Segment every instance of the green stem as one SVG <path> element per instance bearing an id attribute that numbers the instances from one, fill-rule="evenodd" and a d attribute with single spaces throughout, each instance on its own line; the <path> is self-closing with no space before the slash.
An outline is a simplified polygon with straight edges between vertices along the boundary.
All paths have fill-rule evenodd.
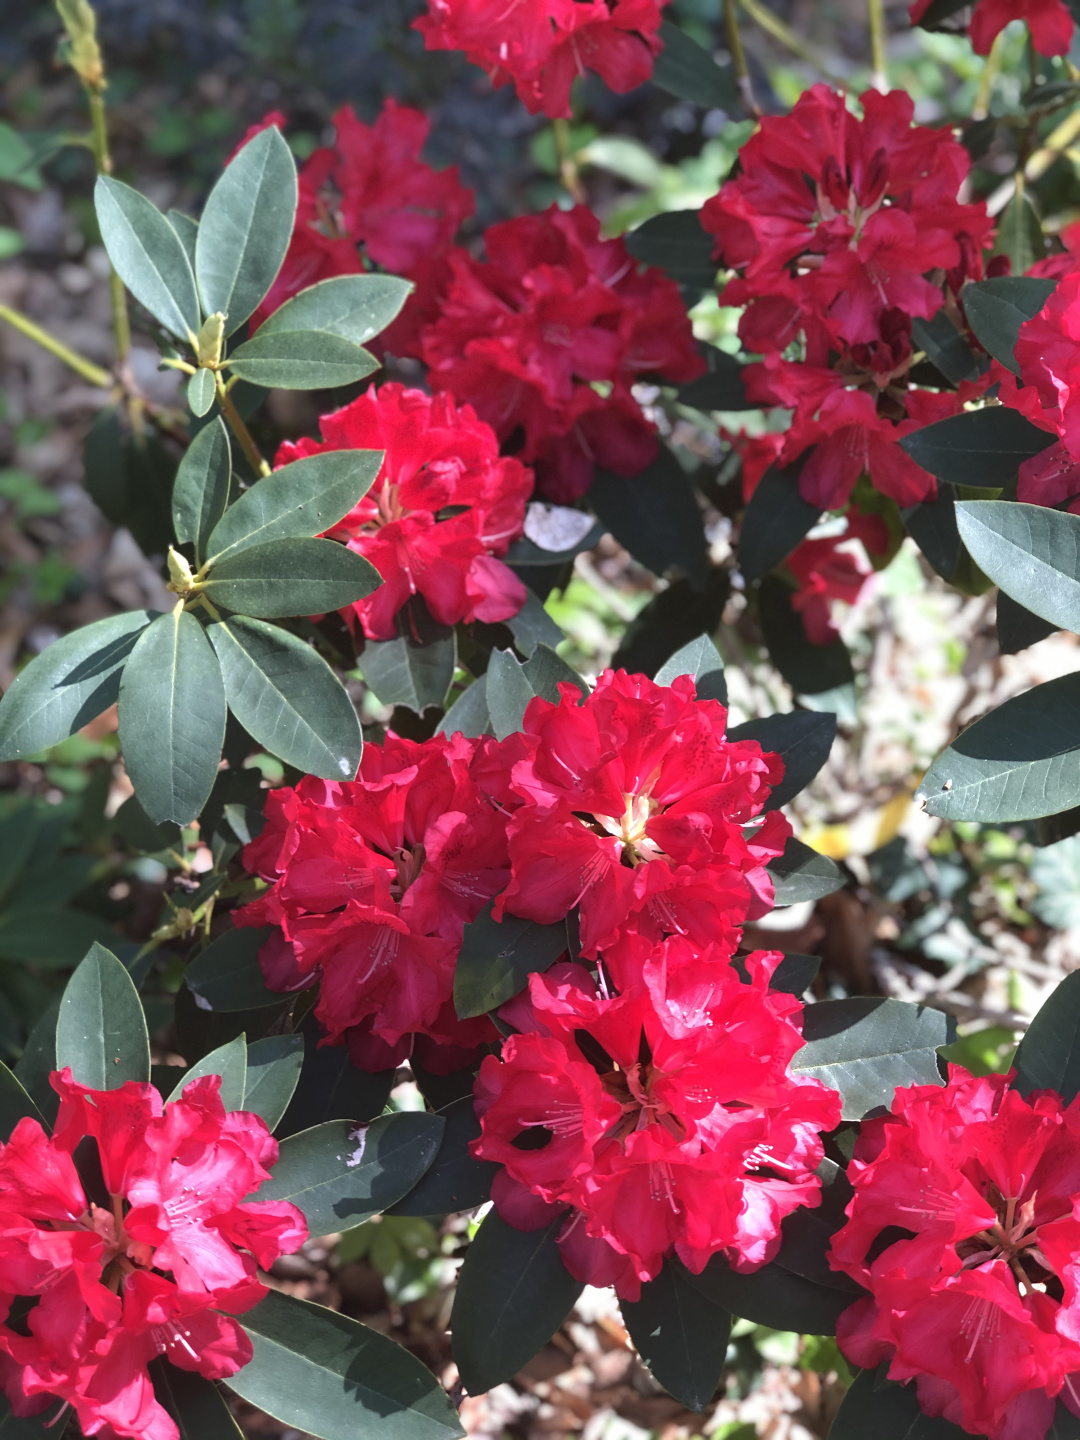
<path id="1" fill-rule="evenodd" d="M 572 151 L 570 129 L 566 118 L 555 118 L 552 122 L 555 143 L 561 178 L 565 187 L 576 204 L 585 204 L 585 196 L 581 186 L 577 164 Z"/>
<path id="2" fill-rule="evenodd" d="M 972 119 L 981 120 L 988 117 L 994 83 L 1001 68 L 1005 36 L 1004 29 L 997 36 L 985 61 L 973 107 Z"/>
<path id="3" fill-rule="evenodd" d="M 883 0 L 867 0 L 871 53 L 872 76 L 871 81 L 873 87 L 882 93 L 888 89 L 886 44 L 887 34 Z"/>
<path id="4" fill-rule="evenodd" d="M 89 106 L 92 129 L 92 148 L 98 173 L 108 175 L 112 173 L 113 166 L 109 150 L 104 99 L 101 89 L 87 84 L 85 88 Z M 110 264 L 110 290 L 114 332 L 118 361 L 122 364 L 130 351 L 131 334 L 126 292 L 122 281 Z"/>
<path id="5" fill-rule="evenodd" d="M 796 56 L 815 68 L 841 90 L 848 91 L 847 82 L 833 73 L 823 57 L 791 30 L 789 26 L 757 0 L 738 0 L 747 15 L 778 42 Z"/>
<path id="6" fill-rule="evenodd" d="M 237 409 L 218 371 L 216 376 L 217 386 L 217 397 L 223 413 L 254 471 L 261 477 L 271 474 L 271 467 L 261 455 L 251 435 Z"/>
<path id="7" fill-rule="evenodd" d="M 91 384 L 103 388 L 109 388 L 114 382 L 114 378 L 109 372 L 73 350 L 20 312 L 4 304 L 0 304 L 0 319 L 4 320 L 58 358 L 70 368 Z"/>
<path id="8" fill-rule="evenodd" d="M 756 116 L 761 114 L 753 91 L 752 82 L 739 28 L 735 0 L 723 0 L 723 18 L 726 44 L 732 59 L 732 66 L 737 85 L 749 114 Z"/>

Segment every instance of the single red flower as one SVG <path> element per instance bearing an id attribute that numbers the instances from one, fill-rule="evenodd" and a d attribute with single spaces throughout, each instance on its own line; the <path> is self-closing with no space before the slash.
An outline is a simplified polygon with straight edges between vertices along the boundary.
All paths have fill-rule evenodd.
<path id="1" fill-rule="evenodd" d="M 1061 0 L 977 0 L 968 26 L 973 48 L 977 54 L 988 55 L 996 37 L 1013 20 L 1025 20 L 1030 33 L 1033 49 L 1046 56 L 1067 54 L 1072 41 L 1073 19 L 1068 6 Z M 932 0 L 914 0 L 909 9 L 911 24 L 919 24 Z"/>
<path id="2" fill-rule="evenodd" d="M 867 555 L 886 553 L 889 543 L 887 527 L 879 515 L 865 515 L 853 510 L 848 513 L 845 532 L 827 538 L 803 540 L 785 561 L 800 586 L 792 598 L 792 606 L 800 613 L 807 638 L 813 644 L 828 645 L 840 637 L 833 620 L 832 602 L 839 601 L 849 605 L 856 603 L 874 570 Z"/>

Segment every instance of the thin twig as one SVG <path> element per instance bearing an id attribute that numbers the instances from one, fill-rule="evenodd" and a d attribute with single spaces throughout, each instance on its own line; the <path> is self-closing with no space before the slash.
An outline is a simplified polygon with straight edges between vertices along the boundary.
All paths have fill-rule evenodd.
<path id="1" fill-rule="evenodd" d="M 262 456 L 233 401 L 219 372 L 216 376 L 217 386 L 217 397 L 224 416 L 240 444 L 251 466 L 259 476 L 264 477 L 271 473 L 271 467 Z"/>
<path id="2" fill-rule="evenodd" d="M 807 44 L 782 20 L 757 0 L 738 0 L 742 7 L 750 17 L 778 42 L 799 58 L 816 69 L 845 93 L 849 88 L 847 82 L 833 72 L 826 61 L 814 48 Z"/>
<path id="3" fill-rule="evenodd" d="M 755 97 L 746 56 L 738 26 L 736 0 L 723 0 L 723 19 L 727 46 L 732 59 L 732 67 L 738 89 L 748 112 L 756 117 L 761 113 Z"/>
<path id="4" fill-rule="evenodd" d="M 984 64 L 972 112 L 973 121 L 988 118 L 994 83 L 1000 71 L 1004 52 L 1005 32 L 1003 29 L 995 39 Z"/>
<path id="5" fill-rule="evenodd" d="M 107 388 L 113 385 L 115 379 L 109 372 L 72 349 L 19 311 L 5 304 L 0 304 L 0 317 L 60 360 L 92 385 Z"/>
<path id="6" fill-rule="evenodd" d="M 871 85 L 882 94 L 888 90 L 887 67 L 887 31 L 883 0 L 867 0 L 871 55 Z"/>

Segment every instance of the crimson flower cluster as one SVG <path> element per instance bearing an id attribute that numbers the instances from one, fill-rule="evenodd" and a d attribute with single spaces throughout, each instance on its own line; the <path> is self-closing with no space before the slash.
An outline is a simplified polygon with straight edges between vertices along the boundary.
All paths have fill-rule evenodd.
<path id="1" fill-rule="evenodd" d="M 1067 54 L 1071 44 L 1073 28 L 1073 18 L 1064 0 L 977 0 L 969 24 L 969 35 L 975 52 L 987 56 L 999 33 L 1013 20 L 1023 20 L 1027 24 L 1034 49 L 1046 56 Z M 909 8 L 911 24 L 918 24 L 929 9 L 932 0 L 913 0 Z"/>
<path id="2" fill-rule="evenodd" d="M 522 532 L 527 501 L 532 489 L 532 475 L 517 459 L 500 457 L 495 433 L 466 405 L 458 407 L 448 394 L 430 395 L 389 382 L 321 419 L 322 442 L 306 438 L 280 446 L 278 464 L 335 449 L 385 450 L 385 458 L 373 486 L 352 511 L 328 533 L 368 559 L 383 577 L 378 589 L 343 612 L 347 621 L 370 639 L 385 640 L 397 635 L 395 616 L 413 595 L 421 595 L 434 619 L 446 625 L 477 620 L 496 623 L 517 613 L 526 601 L 526 589 L 499 557 Z"/>
<path id="3" fill-rule="evenodd" d="M 660 271 L 634 262 L 621 239 L 602 240 L 596 215 L 581 204 L 566 212 L 557 207 L 493 226 L 485 233 L 486 262 L 459 248 L 447 256 L 449 278 L 441 294 L 438 317 L 421 332 L 418 354 L 429 367 L 428 383 L 469 403 L 523 461 L 535 467 L 539 491 L 552 501 L 571 502 L 589 489 L 597 463 L 627 477 L 645 468 L 657 454 L 656 432 L 631 392 L 636 380 L 652 377 L 681 384 L 705 372 L 678 286 Z"/>
<path id="4" fill-rule="evenodd" d="M 1052 1424 L 1056 1397 L 1080 1416 L 1080 1099 L 1065 1105 L 1059 1095 L 1045 1090 L 1023 1099 L 1000 1074 L 978 1079 L 951 1065 L 947 1085 L 898 1089 L 890 1115 L 864 1123 L 849 1172 L 855 1187 L 846 1225 L 834 1236 L 830 1262 L 872 1292 L 841 1315 L 836 1336 L 845 1354 L 860 1366 L 873 1368 L 886 1360 L 893 1380 L 915 1379 L 921 1409 L 993 1440 L 1040 1440 Z"/>
<path id="5" fill-rule="evenodd" d="M 469 60 L 487 71 L 496 89 L 512 82 L 530 113 L 541 112 L 552 118 L 571 117 L 570 93 L 573 80 L 590 69 L 598 73 L 612 90 L 623 94 L 650 79 L 655 57 L 662 47 L 658 34 L 662 8 L 669 0 L 514 0 L 428 0 L 429 13 L 413 22 L 429 50 L 457 50 L 465 52 Z"/>
<path id="6" fill-rule="evenodd" d="M 717 240 L 715 259 L 735 274 L 722 290 L 722 303 L 746 307 L 738 328 L 744 347 L 764 358 L 744 371 L 749 396 L 764 406 L 781 405 L 795 411 L 778 459 L 786 467 L 810 450 L 799 475 L 803 498 L 825 510 L 844 506 L 860 474 L 867 473 L 878 489 L 905 506 L 934 496 L 937 483 L 898 446 L 903 435 L 960 408 L 979 389 L 971 385 L 957 396 L 911 390 L 907 378 L 912 359 L 911 318 L 931 319 L 966 280 L 982 276 L 982 252 L 993 232 L 983 205 L 961 204 L 956 197 L 971 162 L 962 146 L 944 133 L 912 124 L 913 102 L 905 92 L 863 94 L 861 121 L 847 110 L 843 96 L 819 84 L 803 94 L 789 116 L 766 117 L 742 150 L 740 170 L 702 210 L 702 224 Z"/>
<path id="7" fill-rule="evenodd" d="M 152 1085 L 130 1082 L 108 1093 L 78 1085 L 67 1068 L 50 1079 L 61 1101 L 54 1133 L 49 1138 L 36 1119 L 23 1118 L 0 1150 L 0 1317 L 0 1384 L 17 1416 L 37 1415 L 57 1399 L 75 1409 L 83 1434 L 150 1440 L 180 1440 L 176 1423 L 155 1398 L 146 1365 L 157 1356 L 216 1381 L 236 1373 L 252 1356 L 251 1342 L 233 1315 L 247 1311 L 268 1293 L 255 1270 L 300 1247 L 308 1235 L 302 1214 L 290 1203 L 245 1200 L 268 1177 L 279 1151 L 263 1120 L 253 1113 L 224 1111 L 217 1075 L 194 1080 L 167 1106 Z M 88 1195 L 73 1156 L 86 1137 L 96 1142 L 107 1199 L 103 1206 Z"/>

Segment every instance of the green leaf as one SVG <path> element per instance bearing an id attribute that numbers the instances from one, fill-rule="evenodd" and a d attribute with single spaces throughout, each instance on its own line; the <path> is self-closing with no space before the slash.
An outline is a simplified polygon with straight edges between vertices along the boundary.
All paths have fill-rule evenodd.
<path id="1" fill-rule="evenodd" d="M 1080 633 L 1080 516 L 1035 505 L 996 501 L 966 501 L 957 505 L 957 522 L 960 535 L 974 559 L 988 577 L 1028 610 L 1056 627 Z"/>
<path id="2" fill-rule="evenodd" d="M 439 1216 L 474 1208 L 486 1203 L 490 1198 L 492 1183 L 501 1166 L 491 1162 L 474 1159 L 469 1152 L 469 1143 L 481 1135 L 480 1125 L 475 1113 L 472 1095 L 455 1100 L 440 1113 L 445 1122 L 443 1137 L 434 1161 L 416 1185 L 401 1199 L 386 1209 L 386 1214 L 401 1216 Z"/>
<path id="3" fill-rule="evenodd" d="M 521 665 L 510 651 L 493 650 L 487 673 L 487 698 L 492 727 L 497 738 L 501 740 L 521 729 L 525 710 L 534 697 L 538 696 L 553 703 L 559 703 L 558 684 L 565 682 L 576 686 L 584 698 L 588 686 L 577 673 L 553 651 L 544 645 L 538 645 L 531 659 Z"/>
<path id="4" fill-rule="evenodd" d="M 1027 610 L 1003 590 L 998 590 L 996 608 L 996 629 L 999 649 L 1002 654 L 1016 654 L 1056 632 L 1056 626 Z"/>
<path id="5" fill-rule="evenodd" d="M 845 1396 L 828 1433 L 828 1440 L 906 1440 L 966 1440 L 969 1432 L 941 1418 L 930 1418 L 921 1411 L 914 1383 L 899 1384 L 885 1378 L 886 1364 L 878 1370 L 864 1370 L 859 1374 Z M 1044 1440 L 1066 1440 L 1066 1431 L 1057 1437 L 1052 1427 Z M 1066 1408 L 1059 1402 L 1059 1413 Z"/>
<path id="6" fill-rule="evenodd" d="M 968 0 L 932 0 L 920 19 L 920 26 L 927 29 L 936 28 L 942 20 L 947 18 L 964 8 Z"/>
<path id="7" fill-rule="evenodd" d="M 378 571 L 366 560 L 340 543 L 325 539 L 300 537 L 274 540 L 245 547 L 216 562 L 207 578 L 204 592 L 215 606 L 249 616 L 266 619 L 321 614 L 342 608 L 371 593 L 382 582 Z"/>
<path id="8" fill-rule="evenodd" d="M 6 1066 L 0 1063 L 0 1144 L 6 1143 L 18 1122 L 24 1118 L 31 1118 L 36 1120 L 48 1129 L 45 1119 L 14 1073 Z"/>
<path id="9" fill-rule="evenodd" d="M 480 1395 L 499 1383 L 508 1382 L 539 1352 L 567 1317 L 584 1286 L 565 1269 L 556 1241 L 566 1219 L 562 1215 L 547 1228 L 530 1231 L 515 1230 L 493 1210 L 488 1213 L 470 1245 L 458 1277 L 451 1350 L 465 1388 L 470 1395 Z"/>
<path id="10" fill-rule="evenodd" d="M 394 1083 L 396 1068 L 370 1074 L 352 1065 L 347 1047 L 321 1046 L 322 1030 L 314 1014 L 310 1012 L 299 1029 L 305 1044 L 304 1058 L 298 1085 L 279 1128 L 279 1135 L 291 1135 L 331 1120 L 347 1119 L 355 1123 L 368 1121 L 382 1113 Z"/>
<path id="11" fill-rule="evenodd" d="M 200 367 L 189 379 L 187 387 L 187 397 L 190 409 L 195 416 L 200 418 L 206 415 L 213 405 L 216 393 L 216 383 L 213 371 Z"/>
<path id="12" fill-rule="evenodd" d="M 772 661 L 782 676 L 797 694 L 809 696 L 833 690 L 853 683 L 854 675 L 849 652 L 841 639 L 826 645 L 813 644 L 807 637 L 801 617 L 795 610 L 791 600 L 796 591 L 788 582 L 775 575 L 767 575 L 760 585 L 759 614 L 763 636 Z"/>
<path id="13" fill-rule="evenodd" d="M 753 1323 L 775 1329 L 819 1335 L 835 1334 L 837 1319 L 857 1297 L 850 1292 L 815 1283 L 773 1261 L 752 1274 L 738 1274 L 718 1254 L 710 1260 L 699 1276 L 688 1273 L 688 1282 L 715 1304 Z"/>
<path id="14" fill-rule="evenodd" d="M 179 544 L 190 543 L 194 546 L 197 567 L 206 559 L 208 540 L 224 513 L 227 506 L 231 476 L 231 453 L 227 429 L 219 417 L 202 429 L 186 451 L 177 472 L 172 495 L 172 513 L 176 539 Z"/>
<path id="15" fill-rule="evenodd" d="M 716 240 L 702 228 L 698 210 L 682 210 L 659 214 L 625 236 L 626 248 L 635 259 L 657 267 L 682 286 L 693 291 L 706 291 L 714 288 L 719 263 L 711 258 Z"/>
<path id="16" fill-rule="evenodd" d="M 258 338 L 282 331 L 319 331 L 340 337 L 357 345 L 362 345 L 388 327 L 398 315 L 414 287 L 411 282 L 394 276 L 378 274 L 336 276 L 312 285 L 284 303 L 265 320 L 257 332 Z"/>
<path id="17" fill-rule="evenodd" d="M 1019 274 L 967 284 L 963 291 L 964 311 L 973 332 L 987 351 L 1015 374 L 1021 373 L 1014 354 L 1021 326 L 1040 311 L 1057 285 L 1057 281 L 1030 277 Z"/>
<path id="18" fill-rule="evenodd" d="M 351 699 L 332 670 L 311 646 L 277 626 L 236 616 L 208 626 L 209 637 L 219 660 L 229 709 L 257 743 L 299 771 L 329 779 L 353 779 L 358 771 L 363 745 L 360 723 Z"/>
<path id="19" fill-rule="evenodd" d="M 365 1128 L 356 1128 L 348 1121 L 334 1120 L 283 1139 L 270 1179 L 261 1185 L 253 1199 L 291 1202 L 301 1208 L 313 1237 L 351 1228 L 379 1214 L 410 1191 L 435 1159 L 446 1123 L 438 1116 L 420 1112 L 405 1112 L 378 1118 Z"/>
<path id="20" fill-rule="evenodd" d="M 166 218 L 180 240 L 188 259 L 193 277 L 195 264 L 195 253 L 198 230 L 198 223 L 189 216 L 174 208 L 166 212 Z"/>
<path id="21" fill-rule="evenodd" d="M 580 553 L 595 548 L 604 533 L 604 526 L 598 520 L 590 526 L 574 544 L 559 550 L 548 549 L 525 536 L 512 543 L 502 559 L 514 569 L 537 567 L 550 568 L 562 566 L 569 563 Z M 545 507 L 550 511 L 560 511 L 563 507 Z M 533 502 L 529 514 L 535 513 L 533 507 L 540 502 Z"/>
<path id="22" fill-rule="evenodd" d="M 83 446 L 84 484 L 93 501 L 113 524 L 128 529 L 145 555 L 162 555 L 173 539 L 170 500 L 177 466 L 175 460 L 152 429 L 136 439 L 124 418 L 123 424 L 116 406 L 109 406 L 98 414 L 90 428 Z"/>
<path id="23" fill-rule="evenodd" d="M 764 752 L 779 755 L 785 766 L 783 779 L 773 790 L 764 807 L 766 811 L 781 807 L 806 787 L 818 773 L 828 758 L 836 733 L 836 715 L 828 712 L 795 711 L 749 721 L 729 731 L 727 738 L 732 741 L 757 740 Z"/>
<path id="24" fill-rule="evenodd" d="M 18 1417 L 13 1414 L 10 1404 L 3 1392 L 0 1390 L 0 1440 L 63 1440 L 52 1423 L 56 1410 L 55 1406 L 48 1407 L 44 1412 L 28 1417 Z"/>
<path id="25" fill-rule="evenodd" d="M 316 536 L 324 533 L 344 517 L 367 492 L 376 477 L 383 460 L 383 451 L 342 450 L 325 452 L 300 459 L 257 481 L 226 511 L 209 536 L 206 549 L 212 566 L 248 548 L 287 538 Z"/>
<path id="26" fill-rule="evenodd" d="M 566 922 L 547 926 L 509 914 L 499 923 L 492 918 L 492 903 L 486 906 L 477 919 L 465 927 L 454 975 L 454 1004 L 459 1019 L 474 1018 L 496 1009 L 524 989 L 530 974 L 548 969 L 569 947 Z"/>
<path id="27" fill-rule="evenodd" d="M 718 65 L 708 51 L 698 44 L 677 25 L 666 21 L 660 25 L 659 35 L 664 47 L 655 62 L 652 77 L 653 83 L 672 95 L 708 109 L 719 108 L 730 114 L 742 108 L 731 65 Z"/>
<path id="28" fill-rule="evenodd" d="M 1050 1089 L 1059 1092 L 1067 1105 L 1080 1093 L 1080 971 L 1065 976 L 1043 1003 L 1019 1045 L 1013 1063 L 1017 1073 L 1013 1085 L 1025 1098 L 1035 1090 Z"/>
<path id="29" fill-rule="evenodd" d="M 969 819 L 983 822 L 1026 820 L 1059 813 L 1080 805 L 1080 674 L 1069 674 L 1039 685 L 1001 705 L 963 732 L 934 762 L 921 782 L 918 798 L 924 797 L 929 814 L 948 819 Z"/>
<path id="30" fill-rule="evenodd" d="M 397 622 L 401 632 L 396 639 L 383 642 L 367 641 L 357 663 L 363 679 L 381 703 L 388 706 L 403 705 L 420 715 L 428 707 L 441 707 L 451 686 L 456 665 L 456 638 L 453 630 L 436 622 L 423 604 L 415 601 L 398 613 Z"/>
<path id="31" fill-rule="evenodd" d="M 544 608 L 543 603 L 535 593 L 527 589 L 525 603 L 517 613 L 502 622 L 511 632 L 517 649 L 529 659 L 534 654 L 538 644 L 543 643 L 553 650 L 566 638 L 565 634 Z"/>
<path id="32" fill-rule="evenodd" d="M 790 836 L 782 855 L 766 867 L 775 884 L 775 905 L 779 907 L 816 900 L 843 887 L 845 881 L 842 874 L 832 860 Z"/>
<path id="33" fill-rule="evenodd" d="M 304 1054 L 304 1037 L 298 1034 L 265 1037 L 248 1046 L 246 1080 L 243 1109 L 261 1116 L 271 1131 L 277 1127 L 294 1094 L 300 1077 Z"/>
<path id="34" fill-rule="evenodd" d="M 676 651 L 656 673 L 655 684 L 669 687 L 673 680 L 681 676 L 688 675 L 695 681 L 697 700 L 714 700 L 726 706 L 728 700 L 727 687 L 722 658 L 709 637 L 702 635 Z"/>
<path id="35" fill-rule="evenodd" d="M 269 127 L 243 146 L 215 184 L 207 200 L 198 229 L 195 271 L 205 314 L 222 313 L 227 317 L 226 334 L 232 334 L 256 309 L 277 276 L 290 241 L 297 202 L 296 167 L 288 147 L 277 127 Z"/>
<path id="36" fill-rule="evenodd" d="M 200 1003 L 200 1008 L 216 1011 L 242 1011 L 280 1004 L 283 996 L 267 989 L 258 960 L 258 952 L 273 932 L 273 928 L 246 928 L 236 927 L 221 934 L 187 966 L 184 977 L 187 987 Z"/>
<path id="37" fill-rule="evenodd" d="M 1013 276 L 1022 277 L 1038 261 L 1046 257 L 1046 246 L 1042 228 L 1038 215 L 1028 195 L 1018 188 L 998 217 L 992 254 L 1009 256 Z"/>
<path id="38" fill-rule="evenodd" d="M 241 1322 L 255 1348 L 252 1361 L 227 1382 L 233 1391 L 278 1420 L 324 1440 L 449 1440 L 465 1434 L 449 1399 L 426 1365 L 394 1342 L 342 1314 L 272 1290 L 259 1305 L 244 1314 Z"/>
<path id="39" fill-rule="evenodd" d="M 797 470 L 771 467 L 760 480 L 748 503 L 738 541 L 738 561 L 740 570 L 748 581 L 760 579 L 788 556 L 820 520 L 821 511 L 803 499 L 799 491 Z"/>
<path id="40" fill-rule="evenodd" d="M 185 248 L 169 221 L 143 195 L 109 176 L 99 175 L 93 196 L 102 239 L 115 270 L 136 299 L 174 335 L 184 341 L 200 329 L 200 313 L 195 281 Z"/>
<path id="41" fill-rule="evenodd" d="M 13 1073 L 51 1126 L 57 1114 L 59 1099 L 49 1082 L 50 1075 L 56 1068 L 56 1029 L 61 997 L 57 996 L 48 1006 L 33 1026 Z"/>
<path id="42" fill-rule="evenodd" d="M 217 1386 L 200 1375 L 173 1366 L 160 1357 L 149 1362 L 148 1369 L 158 1401 L 170 1413 L 180 1432 L 180 1440 L 243 1440 L 242 1434 Z"/>
<path id="43" fill-rule="evenodd" d="M 66 969 L 76 965 L 89 948 L 96 943 L 110 944 L 117 938 L 110 925 L 99 917 L 78 911 L 58 908 L 56 904 L 29 903 L 13 906 L 0 916 L 0 957 L 49 969 Z"/>
<path id="44" fill-rule="evenodd" d="M 196 1080 L 209 1075 L 217 1075 L 222 1079 L 220 1097 L 226 1112 L 244 1108 L 247 1058 L 247 1047 L 243 1036 L 239 1036 L 207 1054 L 196 1064 L 183 1071 L 174 1088 L 167 1098 L 167 1103 L 179 1100 L 186 1086 Z"/>
<path id="45" fill-rule="evenodd" d="M 598 468 L 587 499 L 611 534 L 641 563 L 660 577 L 673 566 L 684 571 L 692 582 L 701 587 L 707 579 L 708 555 L 702 511 L 689 481 L 672 452 L 663 446 L 656 459 L 646 470 L 627 478 Z"/>
<path id="46" fill-rule="evenodd" d="M 316 330 L 294 331 L 275 330 L 269 333 L 261 328 L 257 335 L 231 352 L 226 363 L 233 374 L 261 387 L 301 390 L 328 388 L 351 384 L 364 378 L 379 368 L 380 362 L 366 350 L 337 335 Z"/>
<path id="47" fill-rule="evenodd" d="M 486 696 L 486 673 L 474 680 L 452 704 L 438 725 L 436 733 L 449 736 L 459 732 L 470 739 L 491 733 L 491 725 Z"/>
<path id="48" fill-rule="evenodd" d="M 680 403 L 705 412 L 720 411 L 739 411 L 756 408 L 746 397 L 742 376 L 743 366 L 735 356 L 708 343 L 699 342 L 699 348 L 708 366 L 707 372 L 699 377 L 680 386 L 677 399 Z"/>
<path id="49" fill-rule="evenodd" d="M 920 466 L 940 479 L 953 484 L 990 488 L 1003 486 L 1016 474 L 1020 464 L 1054 443 L 1054 435 L 1034 425 L 1017 411 L 1002 405 L 994 405 L 978 410 L 961 413 L 915 431 L 899 440 L 900 445 Z"/>
<path id="50" fill-rule="evenodd" d="M 820 968 L 821 960 L 818 956 L 787 952 L 770 979 L 769 988 L 801 997 L 812 983 Z"/>
<path id="51" fill-rule="evenodd" d="M 75 1082 L 96 1090 L 115 1090 L 129 1080 L 147 1082 L 150 1076 L 150 1053 L 146 1023 L 139 995 L 124 965 L 109 951 L 95 943 L 74 972 L 63 993 L 56 1024 L 56 1070 L 70 1065 Z"/>
<path id="52" fill-rule="evenodd" d="M 691 1410 L 702 1412 L 714 1397 L 723 1370 L 733 1316 L 704 1296 L 691 1282 L 684 1267 L 675 1258 L 668 1258 L 656 1278 L 643 1284 L 638 1302 L 619 1302 L 623 1321 L 638 1353 L 655 1378 L 676 1399 Z"/>
<path id="53" fill-rule="evenodd" d="M 955 491 L 940 488 L 934 499 L 920 503 L 901 512 L 905 528 L 935 571 L 949 582 L 958 572 L 964 552 L 956 522 Z"/>
<path id="54" fill-rule="evenodd" d="M 973 380 L 979 375 L 979 364 L 959 329 L 942 308 L 931 321 L 916 317 L 912 321 L 912 338 L 915 345 L 923 350 L 942 376 L 952 384 L 957 385 L 966 380 Z M 965 305 L 973 287 L 967 286 L 964 293 Z"/>
<path id="55" fill-rule="evenodd" d="M 100 620 L 56 640 L 19 673 L 0 702 L 0 759 L 14 760 L 53 746 L 93 720 L 119 698 L 121 672 L 140 635 L 156 617 L 153 611 L 134 611 Z"/>
<path id="56" fill-rule="evenodd" d="M 212 790 L 220 759 L 226 720 L 225 692 L 219 664 L 199 622 L 189 612 L 179 611 L 158 617 L 139 638 L 124 669 L 120 687 L 118 731 L 127 770 L 142 807 L 154 822 L 172 821 L 184 826 L 196 818 Z"/>
<path id="57" fill-rule="evenodd" d="M 790 1063 L 793 1074 L 812 1077 L 841 1093 L 844 1120 L 859 1120 L 883 1107 L 889 1109 L 897 1086 L 941 1084 L 936 1048 L 949 1042 L 945 1013 L 893 999 L 853 997 L 819 1002 L 805 1008 L 803 1018 L 804 1044 Z"/>

